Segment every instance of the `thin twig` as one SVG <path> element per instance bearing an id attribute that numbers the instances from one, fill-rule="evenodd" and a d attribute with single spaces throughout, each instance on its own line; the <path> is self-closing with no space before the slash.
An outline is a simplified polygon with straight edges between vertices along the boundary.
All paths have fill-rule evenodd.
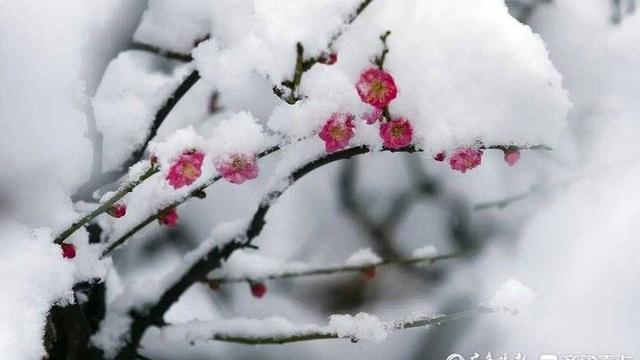
<path id="1" fill-rule="evenodd" d="M 317 268 L 298 271 L 286 271 L 281 273 L 269 274 L 255 278 L 249 277 L 232 277 L 212 278 L 205 281 L 210 284 L 215 285 L 229 283 L 256 282 L 279 279 L 305 277 L 312 276 L 359 272 L 365 271 L 374 268 L 387 266 L 391 265 L 406 266 L 424 263 L 431 265 L 444 260 L 461 257 L 465 255 L 464 251 L 443 255 L 390 259 L 386 259 L 368 264 L 359 265 L 331 266 Z"/>
<path id="2" fill-rule="evenodd" d="M 177 207 L 194 197 L 200 198 L 206 189 L 221 179 L 221 176 L 215 175 L 199 186 L 180 198 L 151 215 L 136 225 L 123 235 L 106 247 L 101 256 L 103 258 L 109 255 L 129 238 L 148 225 L 159 218 L 161 214 L 165 213 L 169 209 Z M 269 148 L 256 155 L 257 158 L 263 158 L 281 149 L 280 144 Z"/>
<path id="3" fill-rule="evenodd" d="M 101 214 L 107 211 L 118 201 L 127 194 L 131 192 L 137 186 L 158 172 L 159 172 L 159 168 L 156 166 L 151 166 L 139 177 L 132 181 L 122 184 L 118 191 L 110 198 L 88 214 L 79 219 L 70 226 L 54 239 L 54 243 L 60 244 L 67 238 L 77 230 L 79 229 Z"/>
<path id="4" fill-rule="evenodd" d="M 146 137 L 143 142 L 132 154 L 125 164 L 126 168 L 138 162 L 143 157 L 149 143 L 156 135 L 158 130 L 166 118 L 180 100 L 188 91 L 200 78 L 200 76 L 197 70 L 193 70 L 190 74 L 183 79 L 183 80 L 167 100 L 163 106 L 157 111 L 152 124 Z"/>
<path id="5" fill-rule="evenodd" d="M 345 22 L 343 27 L 339 29 L 332 35 L 326 47 L 326 51 L 317 56 L 306 58 L 304 56 L 304 50 L 303 46 L 300 42 L 296 43 L 296 61 L 292 80 L 283 80 L 280 85 L 289 89 L 289 93 L 287 97 L 284 90 L 278 86 L 273 86 L 273 93 L 280 98 L 289 104 L 294 104 L 303 98 L 296 93 L 301 81 L 302 75 L 317 63 L 322 62 L 326 62 L 331 51 L 335 43 L 342 34 L 345 27 L 354 22 L 356 18 L 360 15 L 373 0 L 364 0 L 359 4 L 354 13 L 349 16 Z"/>
<path id="6" fill-rule="evenodd" d="M 385 33 L 380 36 L 380 39 L 383 45 L 383 49 L 380 55 L 375 57 L 374 62 L 378 67 L 378 68 L 382 70 L 384 66 L 384 63 L 386 59 L 386 57 L 389 51 L 387 43 L 387 39 L 391 33 L 388 29 Z"/>
<path id="7" fill-rule="evenodd" d="M 248 345 L 261 345 L 282 344 L 305 341 L 329 339 L 347 339 L 354 343 L 358 343 L 361 339 L 354 335 L 345 335 L 341 336 L 334 330 L 327 327 L 327 329 L 319 329 L 318 331 L 310 332 L 283 334 L 278 334 L 262 336 L 258 336 L 236 335 L 224 332 L 211 335 L 210 339 L 212 340 L 236 343 Z M 482 307 L 478 308 L 444 315 L 429 317 L 423 317 L 413 320 L 400 320 L 383 322 L 387 332 L 393 332 L 408 329 L 445 324 L 454 321 L 484 314 L 494 313 L 496 311 Z"/>
<path id="8" fill-rule="evenodd" d="M 137 50 L 151 52 L 159 55 L 166 58 L 183 62 L 190 62 L 193 60 L 191 54 L 188 54 L 167 50 L 157 46 L 140 42 L 133 42 L 130 46 L 130 50 Z"/>

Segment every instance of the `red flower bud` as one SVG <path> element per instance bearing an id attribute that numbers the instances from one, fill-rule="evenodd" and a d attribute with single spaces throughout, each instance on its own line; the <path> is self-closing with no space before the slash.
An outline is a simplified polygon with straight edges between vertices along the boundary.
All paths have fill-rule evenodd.
<path id="1" fill-rule="evenodd" d="M 434 160 L 441 162 L 445 160 L 446 156 L 445 152 L 439 152 L 434 156 Z"/>
<path id="2" fill-rule="evenodd" d="M 120 218 L 126 215 L 127 206 L 124 204 L 118 203 L 112 206 L 108 211 L 107 209 L 107 214 L 115 218 Z"/>
<path id="3" fill-rule="evenodd" d="M 259 299 L 263 297 L 266 294 L 267 288 L 264 284 L 265 283 L 251 283 L 250 286 L 251 292 L 254 297 Z"/>
<path id="4" fill-rule="evenodd" d="M 76 247 L 72 244 L 67 243 L 63 243 L 59 246 L 61 246 L 62 252 L 63 257 L 67 259 L 71 259 L 75 258 L 76 254 Z"/>
<path id="5" fill-rule="evenodd" d="M 324 63 L 328 65 L 332 65 L 336 63 L 338 59 L 338 54 L 335 52 L 331 52 L 326 59 Z"/>

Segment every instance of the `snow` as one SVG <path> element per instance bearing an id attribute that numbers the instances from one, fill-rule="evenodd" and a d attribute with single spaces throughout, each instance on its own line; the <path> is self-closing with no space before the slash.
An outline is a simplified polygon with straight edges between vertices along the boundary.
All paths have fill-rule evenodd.
<path id="1" fill-rule="evenodd" d="M 212 334 L 218 334 L 230 337 L 239 336 L 253 338 L 286 336 L 294 334 L 299 335 L 309 334 L 326 331 L 321 327 L 313 324 L 301 325 L 294 324 L 281 317 L 271 317 L 263 319 L 256 319 L 238 318 L 226 320 L 206 321 L 192 321 L 188 323 L 177 325 L 172 325 L 162 330 L 162 337 L 166 339 L 177 340 L 183 340 L 187 342 L 204 341 L 211 340 Z"/>
<path id="2" fill-rule="evenodd" d="M 375 316 L 364 312 L 360 312 L 354 316 L 348 315 L 331 315 L 329 321 L 328 327 L 337 333 L 338 336 L 342 338 L 349 338 L 358 341 L 370 341 L 375 343 L 379 343 L 387 337 L 388 331 L 386 324 Z"/>
<path id="3" fill-rule="evenodd" d="M 150 0 L 147 9 L 144 13 L 140 24 L 133 36 L 134 41 L 145 43 L 168 50 L 188 54 L 194 46 L 194 42 L 206 36 L 209 32 L 211 18 L 209 1 L 203 0 L 184 0 L 177 2 L 169 0 Z"/>
<path id="4" fill-rule="evenodd" d="M 156 278 L 134 281 L 125 286 L 119 294 L 114 296 L 113 300 L 107 304 L 107 313 L 100 325 L 99 330 L 91 338 L 91 342 L 104 351 L 107 358 L 111 358 L 115 356 L 120 348 L 125 345 L 128 338 L 128 331 L 133 320 L 131 316 L 131 311 L 144 311 L 147 306 L 154 303 L 167 289 L 175 284 L 189 269 L 195 263 L 216 246 L 221 246 L 237 237 L 243 234 L 248 222 L 245 218 L 219 224 L 214 229 L 210 238 L 205 240 L 194 250 L 184 255 L 183 260 L 175 267 L 162 276 L 155 274 Z"/>
<path id="5" fill-rule="evenodd" d="M 521 311 L 532 303 L 535 297 L 535 292 L 517 280 L 513 279 L 509 279 L 500 286 L 491 300 L 487 304 L 488 308 L 498 311 L 509 311 L 515 313 L 517 313 Z"/>
<path id="6" fill-rule="evenodd" d="M 138 51 L 128 51 L 120 53 L 109 65 L 92 101 L 97 127 L 103 136 L 103 171 L 118 169 L 128 158 L 132 152 L 142 144 L 148 133 L 157 111 L 186 75 L 189 70 L 187 66 L 180 66 L 172 69 L 154 54 Z"/>
<path id="7" fill-rule="evenodd" d="M 0 300 L 0 358 L 10 360 L 37 359 L 44 357 L 43 336 L 48 309 L 55 303 L 65 304 L 72 301 L 71 288 L 76 281 L 86 280 L 85 274 L 94 274 L 102 267 L 92 258 L 85 263 L 85 258 L 92 255 L 84 253 L 81 267 L 75 260 L 64 260 L 60 246 L 53 244 L 53 238 L 78 216 L 69 197 L 89 176 L 92 156 L 91 143 L 86 137 L 87 121 L 80 108 L 85 94 L 79 94 L 82 88 L 79 76 L 84 75 L 87 67 L 82 61 L 86 38 L 90 32 L 78 31 L 98 17 L 94 9 L 79 3 L 54 3 L 35 1 L 10 1 L 0 3 L 0 52 L 6 55 L 1 59 L 0 84 L 0 279 L 3 285 Z M 72 240 L 83 253 L 90 246 L 86 244 L 86 232 L 80 230 Z M 96 2 L 95 7 L 102 7 Z"/>
<path id="8" fill-rule="evenodd" d="M 470 0 L 459 2 L 440 0 L 415 0 L 408 2 L 384 1 L 373 5 L 380 10 L 385 9 L 376 23 L 392 32 L 388 39 L 389 52 L 385 66 L 395 78 L 399 91 L 398 97 L 391 105 L 391 114 L 401 114 L 413 123 L 417 140 L 430 153 L 472 144 L 477 138 L 488 144 L 525 144 L 542 143 L 555 144 L 566 125 L 566 116 L 570 106 L 566 93 L 561 84 L 561 78 L 549 60 L 543 41 L 529 29 L 509 16 L 503 2 Z M 339 45 L 348 49 L 358 46 L 355 31 Z M 350 69 L 353 80 L 366 64 L 360 62 L 360 69 Z"/>
<path id="9" fill-rule="evenodd" d="M 189 127 L 178 130 L 171 134 L 168 138 L 163 141 L 150 141 L 149 148 L 150 153 L 156 156 L 161 167 L 166 173 L 183 152 L 193 149 L 201 151 L 204 146 L 204 140 L 201 136 L 197 134 L 193 127 L 189 126 Z"/>
<path id="10" fill-rule="evenodd" d="M 271 0 L 252 0 L 239 7 L 235 1 L 216 1 L 212 6 L 213 15 L 212 40 L 199 46 L 193 53 L 198 68 L 205 79 L 226 88 L 236 87 L 244 84 L 245 75 L 254 71 L 270 78 L 273 83 L 279 85 L 281 81 L 292 76 L 295 60 L 295 43 L 300 42 L 305 45 L 305 53 L 315 55 L 325 50 L 330 39 L 342 26 L 347 15 L 353 12 L 360 0 L 305 0 L 301 1 Z M 240 22 L 234 19 L 244 19 Z"/>
<path id="11" fill-rule="evenodd" d="M 437 255 L 438 253 L 436 247 L 432 245 L 426 245 L 426 246 L 418 248 L 413 251 L 411 256 L 414 258 L 418 258 L 433 257 Z"/>
<path id="12" fill-rule="evenodd" d="M 300 325 L 292 323 L 281 317 L 272 317 L 261 319 L 237 318 L 225 320 L 203 321 L 193 321 L 178 325 L 171 325 L 161 330 L 163 339 L 182 340 L 189 342 L 212 340 L 214 335 L 225 337 L 258 338 L 273 338 L 321 334 L 332 335 L 357 341 L 366 341 L 376 343 L 383 341 L 388 335 L 390 323 L 385 322 L 370 314 L 360 312 L 356 316 L 346 315 L 330 315 L 328 326 L 322 326 L 311 324 Z"/>
<path id="13" fill-rule="evenodd" d="M 332 112 L 351 111 L 358 115 L 363 112 L 362 104 L 357 101 L 354 85 L 361 71 L 373 65 L 369 61 L 382 48 L 378 36 L 386 29 L 391 30 L 386 67 L 394 77 L 400 90 L 398 98 L 391 105 L 391 113 L 407 117 L 416 129 L 415 140 L 429 152 L 448 151 L 460 146 L 473 144 L 478 138 L 487 144 L 556 144 L 560 135 L 566 128 L 566 117 L 570 104 L 558 73 L 549 60 L 543 42 L 528 28 L 509 16 L 503 3 L 496 1 L 466 1 L 462 4 L 439 0 L 404 2 L 380 1 L 372 4 L 338 42 L 339 62 L 333 66 L 317 65 L 304 74 L 300 90 L 307 98 L 293 106 L 283 104 L 276 108 L 269 121 L 269 126 L 294 138 L 299 138 L 313 133 Z M 324 17 L 321 24 L 318 19 L 328 1 L 299 2 L 267 5 L 259 2 L 236 11 L 253 19 L 241 29 L 231 26 L 237 32 L 235 37 L 219 40 L 215 38 L 194 51 L 198 68 L 205 78 L 226 88 L 246 85 L 253 71 L 271 79 L 276 86 L 280 80 L 291 76 L 295 54 L 292 47 L 296 40 L 319 52 L 326 43 L 322 35 L 339 26 L 340 18 Z M 353 3 L 344 1 L 337 5 L 334 1 L 335 13 L 355 7 Z M 278 34 L 279 44 L 286 43 L 286 51 L 273 44 L 274 34 Z M 303 13 L 306 17 L 299 28 L 291 27 Z M 287 32 L 281 29 L 281 16 L 287 20 Z M 308 29 L 313 29 L 314 39 L 306 36 Z M 269 19 L 268 26 L 262 23 L 263 17 Z"/>
<path id="14" fill-rule="evenodd" d="M 208 321 L 193 320 L 186 323 L 169 325 L 160 329 L 162 339 L 169 341 L 192 343 L 228 338 L 239 338 L 249 340 L 270 339 L 274 340 L 313 335 L 323 335 L 329 338 L 334 337 L 348 339 L 354 342 L 367 342 L 375 344 L 381 343 L 391 332 L 403 329 L 406 323 L 410 322 L 436 319 L 441 316 L 427 316 L 416 312 L 402 321 L 384 321 L 373 315 L 364 312 L 360 312 L 354 316 L 346 314 L 335 314 L 330 316 L 328 324 L 323 326 L 314 324 L 295 324 L 281 317 L 270 317 L 262 319 L 246 318 L 219 319 Z"/>
<path id="15" fill-rule="evenodd" d="M 285 262 L 279 259 L 264 256 L 252 251 L 244 250 L 236 250 L 224 264 L 220 272 L 220 277 L 231 278 L 245 278 L 255 280 L 260 280 L 270 276 L 279 275 L 287 273 L 303 271 L 309 269 L 309 265 L 301 262 Z"/>
<path id="16" fill-rule="evenodd" d="M 373 264 L 377 264 L 383 260 L 371 250 L 372 249 L 368 247 L 359 250 L 352 254 L 345 260 L 345 264 L 349 266 L 361 266 Z"/>
<path id="17" fill-rule="evenodd" d="M 30 229 L 23 224 L 2 220 L 0 224 L 0 237 L 2 241 L 0 281 L 3 285 L 3 295 L 0 300 L 0 359 L 11 359 L 40 358 L 44 353 L 44 348 L 41 340 L 44 332 L 46 315 L 52 305 L 58 301 L 64 302 L 73 300 L 71 288 L 75 282 L 73 261 L 63 260 L 60 247 L 54 244 L 50 232 L 44 229 Z"/>
<path id="18" fill-rule="evenodd" d="M 265 145 L 269 142 L 259 121 L 250 113 L 245 111 L 233 114 L 221 121 L 217 127 L 212 132 L 210 139 L 208 140 L 209 150 L 214 157 L 218 157 L 233 153 L 248 154 L 256 154 L 264 149 Z"/>
<path id="19" fill-rule="evenodd" d="M 292 105 L 284 103 L 276 107 L 269 119 L 268 126 L 272 129 L 295 139 L 303 138 L 316 133 L 333 113 L 351 113 L 358 117 L 368 109 L 360 100 L 347 76 L 333 66 L 318 64 L 305 73 L 300 91 L 308 97 Z"/>

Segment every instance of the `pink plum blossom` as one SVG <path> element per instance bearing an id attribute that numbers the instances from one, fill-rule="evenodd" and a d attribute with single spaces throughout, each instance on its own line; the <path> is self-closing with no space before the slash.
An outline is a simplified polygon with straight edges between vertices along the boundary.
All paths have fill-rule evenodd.
<path id="1" fill-rule="evenodd" d="M 372 107 L 370 111 L 363 114 L 362 117 L 366 122 L 368 124 L 373 124 L 378 121 L 382 116 L 384 111 L 380 108 Z"/>
<path id="2" fill-rule="evenodd" d="M 107 209 L 107 214 L 115 218 L 120 218 L 126 215 L 127 206 L 125 204 L 119 203 L 115 203 L 108 211 Z"/>
<path id="3" fill-rule="evenodd" d="M 228 181 L 235 184 L 242 184 L 244 181 L 256 178 L 259 172 L 255 156 L 251 155 L 251 156 L 243 154 L 232 154 L 227 160 L 218 160 L 215 165 L 216 170 L 220 173 L 220 175 Z"/>
<path id="4" fill-rule="evenodd" d="M 170 228 L 172 228 L 176 226 L 179 218 L 175 207 L 172 207 L 161 213 L 158 219 L 160 223 L 161 224 L 166 226 Z"/>
<path id="5" fill-rule="evenodd" d="M 478 166 L 481 162 L 481 158 L 483 153 L 481 149 L 476 148 L 472 147 L 462 148 L 456 150 L 451 156 L 450 161 L 450 165 L 452 169 L 464 173 L 468 170 L 472 169 Z"/>
<path id="6" fill-rule="evenodd" d="M 190 185 L 201 175 L 201 168 L 205 154 L 195 150 L 189 150 L 184 152 L 174 164 L 170 168 L 166 178 L 170 184 L 176 189 Z"/>
<path id="7" fill-rule="evenodd" d="M 379 134 L 383 141 L 385 147 L 393 149 L 399 149 L 410 145 L 412 141 L 413 129 L 409 121 L 403 118 L 396 118 L 389 122 L 380 125 Z"/>
<path id="8" fill-rule="evenodd" d="M 520 152 L 518 148 L 514 146 L 508 146 L 504 151 L 504 159 L 508 164 L 509 166 L 513 166 L 519 161 L 520 157 Z"/>
<path id="9" fill-rule="evenodd" d="M 371 68 L 362 73 L 359 80 L 356 85 L 357 91 L 362 101 L 375 107 L 383 108 L 389 104 L 397 95 L 397 89 L 393 77 L 388 73 L 383 70 L 375 68 Z"/>
<path id="10" fill-rule="evenodd" d="M 354 134 L 353 128 L 354 128 L 353 122 L 354 116 L 348 113 L 333 113 L 323 126 L 319 136 L 325 143 L 326 152 L 331 153 L 337 151 L 346 147 Z"/>

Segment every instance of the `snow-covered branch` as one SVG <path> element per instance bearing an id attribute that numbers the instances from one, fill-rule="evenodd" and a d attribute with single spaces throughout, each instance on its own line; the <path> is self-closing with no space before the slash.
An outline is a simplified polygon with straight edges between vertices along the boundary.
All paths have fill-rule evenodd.
<path id="1" fill-rule="evenodd" d="M 125 164 L 125 167 L 130 166 L 141 160 L 150 142 L 156 135 L 158 130 L 168 115 L 182 98 L 200 78 L 200 76 L 197 70 L 193 70 L 190 74 L 183 79 L 183 80 L 167 99 L 163 106 L 159 108 L 155 115 L 153 122 L 145 138 L 140 147 L 135 150 Z"/>
<path id="2" fill-rule="evenodd" d="M 116 192 L 105 201 L 97 208 L 76 221 L 59 235 L 55 238 L 54 243 L 58 244 L 62 244 L 65 239 L 83 226 L 87 224 L 98 216 L 112 209 L 115 204 L 128 193 L 132 192 L 134 188 L 155 174 L 159 172 L 159 167 L 152 165 L 139 176 L 133 180 L 123 183 Z"/>
<path id="3" fill-rule="evenodd" d="M 373 315 L 365 313 L 360 313 L 354 316 L 348 315 L 332 315 L 329 319 L 329 323 L 324 326 L 313 324 L 298 325 L 278 317 L 263 319 L 235 319 L 205 322 L 195 321 L 186 324 L 170 325 L 162 329 L 163 336 L 175 340 L 183 339 L 192 344 L 197 342 L 211 340 L 253 345 L 282 344 L 305 341 L 329 339 L 346 339 L 354 343 L 362 341 L 381 342 L 390 334 L 401 330 L 439 325 L 474 316 L 492 313 L 497 311 L 484 307 L 478 307 L 473 309 L 442 315 L 426 315 L 415 314 L 401 320 L 384 321 Z"/>
<path id="4" fill-rule="evenodd" d="M 193 198 L 202 198 L 205 189 L 214 184 L 221 179 L 221 175 L 215 175 L 196 188 L 191 191 L 187 194 L 175 200 L 155 213 L 150 215 L 130 229 L 124 234 L 117 239 L 107 245 L 102 255 L 104 257 L 109 255 L 124 243 L 132 236 L 162 216 L 162 214 L 183 204 L 187 201 Z M 276 145 L 267 148 L 255 156 L 258 158 L 263 158 L 284 148 L 284 145 Z M 371 149 L 367 146 L 360 147 L 352 148 L 346 152 L 354 153 L 346 158 L 371 152 Z M 552 149 L 549 146 L 537 144 L 539 145 L 533 145 L 520 147 L 521 150 L 539 150 L 548 151 Z M 400 150 L 394 149 L 384 148 L 383 151 L 394 152 L 407 152 L 407 148 L 412 150 L 408 152 L 421 152 L 422 150 L 413 146 L 409 146 Z M 480 146 L 479 149 L 496 149 L 503 150 L 508 147 L 504 145 L 490 145 L 488 146 Z M 329 157 L 336 154 L 329 154 Z M 361 151 L 366 148 L 366 151 Z"/>
<path id="5" fill-rule="evenodd" d="M 189 256 L 190 261 L 186 261 L 177 271 L 171 274 L 163 282 L 167 287 L 154 296 L 154 302 L 118 310 L 120 314 L 134 318 L 130 328 L 129 339 L 119 353 L 119 358 L 126 358 L 134 353 L 143 334 L 149 326 L 162 324 L 164 314 L 192 284 L 206 280 L 207 275 L 212 271 L 220 267 L 222 263 L 228 259 L 234 251 L 244 248 L 253 247 L 252 241 L 261 233 L 266 223 L 265 219 L 268 212 L 284 192 L 288 189 L 298 180 L 317 169 L 334 162 L 369 153 L 374 150 L 365 144 L 323 155 L 300 166 L 279 182 L 274 189 L 265 194 L 251 219 L 238 229 L 227 230 L 223 238 L 205 242 Z M 413 145 L 397 149 L 383 148 L 382 151 L 397 153 L 415 153 L 423 151 Z M 529 149 L 545 149 L 548 147 L 537 145 L 524 148 Z M 488 149 L 499 149 L 503 147 L 493 145 L 482 147 Z"/>
<path id="6" fill-rule="evenodd" d="M 464 256 L 465 252 L 457 252 L 443 255 L 434 255 L 422 256 L 418 255 L 404 258 L 384 259 L 358 264 L 336 265 L 321 267 L 311 267 L 299 270 L 289 270 L 286 266 L 278 271 L 259 275 L 254 277 L 250 276 L 238 277 L 214 277 L 206 281 L 210 286 L 214 288 L 221 284 L 247 282 L 252 283 L 278 279 L 306 277 L 310 276 L 327 275 L 358 272 L 366 274 L 370 274 L 378 268 L 392 265 L 401 266 L 407 266 L 421 264 L 433 265 L 437 262 Z M 297 263 L 295 267 L 301 267 Z"/>
<path id="7" fill-rule="evenodd" d="M 191 54 L 183 53 L 169 50 L 161 48 L 161 47 L 141 42 L 133 42 L 130 46 L 130 50 L 138 50 L 150 52 L 169 59 L 184 62 L 190 62 L 193 60 Z"/>
<path id="8" fill-rule="evenodd" d="M 273 93 L 284 101 L 290 104 L 294 104 L 303 98 L 297 92 L 301 82 L 303 74 L 317 63 L 322 63 L 333 64 L 337 59 L 337 55 L 333 50 L 334 44 L 340 37 L 347 26 L 352 24 L 356 19 L 367 7 L 373 0 L 363 0 L 352 14 L 349 15 L 344 24 L 344 26 L 337 30 L 331 37 L 326 47 L 326 51 L 318 55 L 309 57 L 305 57 L 303 44 L 299 42 L 296 45 L 296 58 L 294 70 L 291 80 L 283 80 L 280 85 L 289 89 L 287 96 L 281 87 L 273 86 Z"/>

